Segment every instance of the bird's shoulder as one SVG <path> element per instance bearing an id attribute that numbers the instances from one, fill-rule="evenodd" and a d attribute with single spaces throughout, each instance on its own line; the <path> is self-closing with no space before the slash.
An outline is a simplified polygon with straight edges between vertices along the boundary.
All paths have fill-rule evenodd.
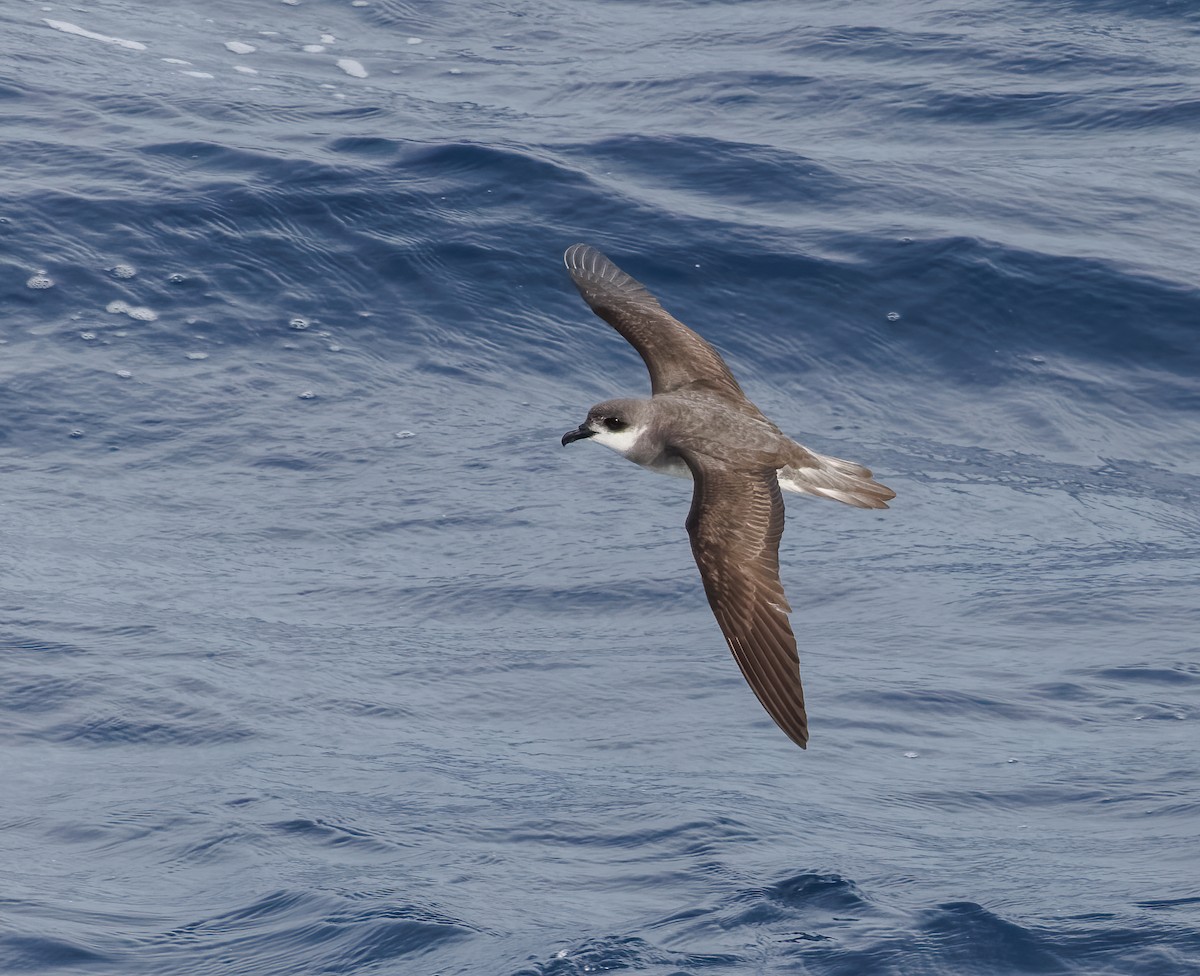
<path id="1" fill-rule="evenodd" d="M 682 453 L 694 455 L 698 463 L 770 464 L 769 459 L 788 450 L 793 443 L 778 427 L 755 408 L 750 412 L 742 409 L 740 404 L 704 391 L 680 391 L 667 394 L 655 395 L 652 399 L 656 413 L 668 423 L 671 434 L 671 446 Z"/>

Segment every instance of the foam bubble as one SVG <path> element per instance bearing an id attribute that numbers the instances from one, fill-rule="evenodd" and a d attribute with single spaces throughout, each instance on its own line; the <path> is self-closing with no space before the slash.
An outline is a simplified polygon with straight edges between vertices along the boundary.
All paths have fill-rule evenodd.
<path id="1" fill-rule="evenodd" d="M 323 44 L 331 44 L 335 43 L 335 39 L 334 35 L 328 34 L 322 34 L 320 37 L 320 42 Z"/>
<path id="2" fill-rule="evenodd" d="M 115 375 L 121 378 L 125 379 L 132 378 L 132 373 L 128 370 L 120 369 L 115 371 Z"/>
<path id="3" fill-rule="evenodd" d="M 289 327 L 294 330 L 300 331 L 308 329 L 310 324 L 308 321 L 300 317 L 295 317 L 289 323 Z"/>
<path id="4" fill-rule="evenodd" d="M 321 53 L 326 50 L 325 46 L 321 44 L 307 44 L 302 46 L 302 50 L 307 53 Z"/>
<path id="5" fill-rule="evenodd" d="M 106 311 L 113 314 L 124 314 L 138 321 L 155 321 L 158 317 L 157 313 L 147 307 L 130 306 L 126 301 L 116 300 L 109 303 L 106 307 Z"/>
<path id="6" fill-rule="evenodd" d="M 210 357 L 207 352 L 194 351 L 185 354 L 186 358 L 190 360 L 204 360 Z"/>
<path id="7" fill-rule="evenodd" d="M 200 79 L 212 79 L 215 77 L 211 73 L 200 71 L 189 70 L 180 72 L 182 75 Z"/>
<path id="8" fill-rule="evenodd" d="M 887 321 L 892 322 L 898 321 L 901 317 L 900 313 L 893 311 L 887 313 L 886 317 Z"/>
<path id="9" fill-rule="evenodd" d="M 403 440 L 412 438 L 416 436 L 413 431 L 403 430 L 395 433 L 395 438 Z"/>
<path id="10" fill-rule="evenodd" d="M 418 45 L 423 43 L 423 39 L 419 37 L 411 36 L 406 39 L 406 43 L 410 45 Z"/>
<path id="11" fill-rule="evenodd" d="M 80 332 L 80 339 L 87 341 L 91 341 L 96 339 L 96 333 L 88 331 Z"/>
<path id="12" fill-rule="evenodd" d="M 368 73 L 364 67 L 359 61 L 348 58 L 337 59 L 337 66 L 350 76 L 358 78 L 364 78 L 368 77 Z"/>
<path id="13" fill-rule="evenodd" d="M 132 265 L 121 263 L 107 269 L 114 277 L 122 279 L 129 279 L 136 275 L 136 270 Z"/>
<path id="14" fill-rule="evenodd" d="M 226 49 L 235 54 L 243 55 L 253 53 L 257 50 L 255 46 L 241 41 L 227 41 L 224 45 Z"/>
<path id="15" fill-rule="evenodd" d="M 48 289 L 54 286 L 54 282 L 44 271 L 40 271 L 26 280 L 26 287 L 35 290 L 43 290 Z"/>
<path id="16" fill-rule="evenodd" d="M 317 395 L 312 391 L 304 391 L 297 396 L 301 399 L 308 400 L 315 399 Z"/>

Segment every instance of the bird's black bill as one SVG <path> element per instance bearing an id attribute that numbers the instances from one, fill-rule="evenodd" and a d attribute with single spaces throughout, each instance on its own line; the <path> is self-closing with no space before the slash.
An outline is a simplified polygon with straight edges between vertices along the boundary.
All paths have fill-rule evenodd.
<path id="1" fill-rule="evenodd" d="M 581 439 L 585 439 L 593 436 L 595 432 L 585 425 L 581 425 L 580 427 L 564 434 L 562 438 L 562 445 L 565 446 L 570 443 Z"/>

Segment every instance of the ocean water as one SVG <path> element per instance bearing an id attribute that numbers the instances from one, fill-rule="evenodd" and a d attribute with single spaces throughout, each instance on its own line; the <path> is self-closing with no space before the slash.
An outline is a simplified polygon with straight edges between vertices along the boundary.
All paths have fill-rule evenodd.
<path id="1" fill-rule="evenodd" d="M 0 21 L 0 972 L 51 974 L 757 974 L 1191 974 L 1200 961 L 1200 8 L 1174 0 L 605 2 L 8 2 Z M 587 445 L 559 446 L 595 400 L 648 389 L 638 356 L 578 299 L 559 257 L 576 240 L 598 245 L 723 351 L 751 398 L 803 444 L 868 464 L 899 496 L 885 513 L 790 496 L 781 563 L 800 643 L 813 738 L 803 753 L 774 727 L 738 674 L 705 602 L 683 528 L 690 490 Z"/>

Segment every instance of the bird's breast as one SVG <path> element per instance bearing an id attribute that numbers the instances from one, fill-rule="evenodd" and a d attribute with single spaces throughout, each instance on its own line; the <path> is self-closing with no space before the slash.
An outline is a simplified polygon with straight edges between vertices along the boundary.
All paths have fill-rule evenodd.
<path id="1" fill-rule="evenodd" d="M 631 457 L 630 459 L 651 471 L 660 474 L 673 477 L 692 479 L 692 474 L 686 463 L 676 454 L 669 454 L 665 452 L 661 452 L 656 455 L 643 460 Z"/>

